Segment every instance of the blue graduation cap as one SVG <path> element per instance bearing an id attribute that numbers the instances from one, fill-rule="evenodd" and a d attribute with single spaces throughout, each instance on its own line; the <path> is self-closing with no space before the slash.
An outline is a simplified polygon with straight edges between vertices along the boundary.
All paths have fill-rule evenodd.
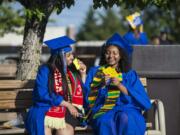
<path id="1" fill-rule="evenodd" d="M 51 49 L 51 54 L 56 54 L 61 51 L 63 51 L 65 53 L 72 51 L 72 48 L 69 46 L 66 47 L 57 49 Z"/>
<path id="2" fill-rule="evenodd" d="M 133 50 L 132 46 L 129 44 L 128 44 L 126 40 L 122 38 L 120 34 L 116 33 L 112 35 L 106 42 L 106 46 L 111 45 L 115 45 L 123 49 L 128 55 L 129 56 L 132 54 Z"/>
<path id="3" fill-rule="evenodd" d="M 64 51 L 65 53 L 70 51 L 73 49 L 69 46 L 75 43 L 76 42 L 67 36 L 63 36 L 61 37 L 56 38 L 49 40 L 48 40 L 44 42 L 51 50 L 51 54 L 55 54 L 61 51 Z"/>

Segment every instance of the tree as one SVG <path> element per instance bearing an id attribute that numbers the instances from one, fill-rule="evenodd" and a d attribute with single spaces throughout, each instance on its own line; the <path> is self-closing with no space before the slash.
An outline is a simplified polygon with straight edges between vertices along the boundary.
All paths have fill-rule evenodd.
<path id="1" fill-rule="evenodd" d="M 105 15 L 100 15 L 100 20 L 101 18 L 102 24 L 100 26 L 99 35 L 99 39 L 104 40 L 111 36 L 113 32 L 114 33 L 116 32 L 123 33 L 125 32 L 125 27 L 122 22 L 122 18 L 120 18 L 119 14 L 112 10 L 113 9 L 109 9 L 105 11 Z"/>
<path id="2" fill-rule="evenodd" d="M 81 27 L 77 35 L 77 39 L 84 40 L 95 40 L 97 39 L 96 35 L 96 31 L 98 31 L 97 20 L 95 17 L 95 11 L 91 8 L 93 7 L 90 7 L 88 12 L 87 14 L 87 18 L 86 16 L 85 21 L 84 23 Z"/>
<path id="3" fill-rule="evenodd" d="M 17 78 L 18 79 L 22 79 L 22 80 L 35 78 L 37 69 L 40 63 L 40 57 L 42 45 L 43 40 L 46 26 L 50 15 L 55 10 L 59 13 L 66 7 L 70 8 L 75 2 L 75 0 L 15 0 L 19 2 L 20 2 L 25 9 L 26 12 L 25 16 L 26 16 L 24 31 L 23 45 L 20 57 L 20 62 L 18 67 Z M 115 4 L 119 6 L 123 3 L 128 7 L 130 6 L 135 7 L 133 6 L 138 6 L 143 7 L 148 5 L 149 4 L 154 4 L 167 8 L 171 6 L 169 6 L 172 1 L 168 0 L 135 0 L 137 1 L 131 0 L 93 0 L 95 8 L 103 6 L 107 8 L 107 7 L 111 7 Z M 4 2 L 1 0 L 0 3 L 1 4 Z M 12 0 L 10 0 L 11 3 Z"/>
<path id="4" fill-rule="evenodd" d="M 171 40 L 172 40 L 176 43 L 180 43 L 179 35 L 180 33 L 180 26 L 179 28 L 180 20 L 180 7 L 178 6 L 173 6 L 175 7 L 170 9 L 172 10 L 165 10 L 161 8 L 159 8 L 155 6 L 149 6 L 143 10 L 140 9 L 136 7 L 137 8 L 131 8 L 131 10 L 127 9 L 126 9 L 122 6 L 120 12 L 118 13 L 122 15 L 123 17 L 124 15 L 124 22 L 125 20 L 125 16 L 126 16 L 133 13 L 133 12 L 137 11 L 142 13 L 142 17 L 144 24 L 144 31 L 147 32 L 148 37 L 151 37 L 155 35 L 159 35 L 160 31 L 164 30 L 168 31 L 169 36 Z M 178 4 L 176 5 L 180 4 L 180 2 L 175 3 Z"/>
<path id="5" fill-rule="evenodd" d="M 172 11 L 174 14 L 173 18 L 177 18 L 175 20 L 175 22 L 172 22 L 171 20 L 171 22 L 174 27 L 172 29 L 172 34 L 174 35 L 175 39 L 176 42 L 177 40 L 179 44 L 180 42 L 180 37 L 179 39 L 180 31 L 180 26 L 179 28 L 180 20 L 180 6 L 177 5 L 180 5 L 180 1 L 178 1 L 174 4 L 178 4 L 173 7 L 175 8 L 172 8 Z"/>
<path id="6" fill-rule="evenodd" d="M 168 29 L 169 33 L 168 31 L 169 34 L 172 29 L 173 28 L 177 28 L 172 25 L 172 23 L 173 25 L 175 21 L 175 17 L 174 20 L 170 12 L 165 12 L 162 10 L 155 7 L 150 7 L 152 8 L 148 8 L 144 10 L 143 18 L 145 26 L 144 24 L 144 27 L 145 31 L 146 31 L 150 38 L 151 37 L 155 35 L 159 36 L 160 31 L 167 29 L 166 30 Z M 153 29 L 153 33 L 152 31 Z"/>
<path id="7" fill-rule="evenodd" d="M 123 33 L 124 31 L 124 27 L 120 20 L 121 20 L 117 13 L 113 10 L 112 9 L 104 10 L 103 14 L 96 11 L 91 8 L 90 8 L 87 14 L 87 18 L 85 19 L 84 23 L 80 28 L 80 30 L 77 35 L 77 39 L 84 40 L 104 40 L 108 38 L 113 33 L 119 31 L 117 32 Z"/>
<path id="8" fill-rule="evenodd" d="M 93 0 L 94 4 L 94 8 L 104 7 L 106 8 L 110 8 L 114 6 L 115 5 L 120 6 L 125 5 L 125 8 L 128 9 L 132 8 L 137 7 L 141 9 L 143 9 L 149 6 L 155 5 L 156 6 L 159 8 L 165 9 L 166 10 L 171 9 L 175 6 L 177 6 L 176 3 L 178 1 L 174 0 Z"/>
<path id="9" fill-rule="evenodd" d="M 59 13 L 66 7 L 70 8 L 70 6 L 74 4 L 74 0 L 18 0 L 16 1 L 20 2 L 25 9 L 26 14 L 26 18 L 24 30 L 24 34 L 22 50 L 20 56 L 20 63 L 18 64 L 17 79 L 25 80 L 26 79 L 31 79 L 35 78 L 38 67 L 40 63 L 40 59 L 42 44 L 44 36 L 45 30 L 49 17 L 54 10 L 56 10 L 58 14 Z"/>
<path id="10" fill-rule="evenodd" d="M 18 34 L 22 34 L 22 30 L 20 28 L 25 24 L 25 20 L 24 15 L 22 11 L 23 10 L 17 9 L 18 10 L 13 9 L 10 5 L 7 5 L 7 3 L 5 3 L 0 6 L 0 21 L 1 19 L 0 24 L 0 36 L 5 36 L 3 35 L 10 32 L 14 32 Z"/>

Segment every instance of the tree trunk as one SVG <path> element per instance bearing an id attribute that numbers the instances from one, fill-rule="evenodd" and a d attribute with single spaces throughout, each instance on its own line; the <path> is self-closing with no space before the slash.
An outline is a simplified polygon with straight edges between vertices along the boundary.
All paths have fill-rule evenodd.
<path id="1" fill-rule="evenodd" d="M 40 20 L 35 16 L 30 17 L 32 18 L 27 18 L 26 21 L 24 32 L 24 36 L 22 49 L 20 53 L 20 62 L 18 65 L 17 77 L 15 78 L 22 80 L 31 79 L 35 79 L 37 70 L 38 70 L 38 66 L 40 65 L 40 60 L 42 44 L 44 36 L 46 26 L 48 21 L 49 15 L 47 15 L 41 20 Z"/>

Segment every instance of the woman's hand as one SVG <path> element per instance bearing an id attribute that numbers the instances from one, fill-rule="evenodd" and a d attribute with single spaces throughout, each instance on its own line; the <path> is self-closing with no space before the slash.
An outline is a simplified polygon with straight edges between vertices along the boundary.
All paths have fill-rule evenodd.
<path id="1" fill-rule="evenodd" d="M 86 69 L 87 69 L 85 64 L 81 61 L 78 59 L 78 62 L 80 66 L 79 71 L 83 82 L 85 83 L 86 75 Z"/>
<path id="2" fill-rule="evenodd" d="M 64 106 L 69 110 L 70 114 L 74 116 L 74 117 L 78 117 L 79 115 L 78 111 L 77 110 L 71 103 L 64 101 L 62 101 L 61 106 Z"/>
<path id="3" fill-rule="evenodd" d="M 126 87 L 120 82 L 118 78 L 114 77 L 115 78 L 111 78 L 112 83 L 116 86 L 117 86 L 120 91 L 127 95 L 128 95 L 128 91 Z"/>
<path id="4" fill-rule="evenodd" d="M 67 107 L 71 115 L 75 116 L 73 117 L 78 117 L 79 115 L 79 114 L 77 110 L 73 105 L 69 103 L 69 105 Z"/>
<path id="5" fill-rule="evenodd" d="M 102 85 L 104 86 L 108 86 L 110 84 L 111 80 L 110 76 L 109 75 L 105 75 L 101 77 L 103 78 L 102 81 Z"/>
<path id="6" fill-rule="evenodd" d="M 80 66 L 79 70 L 80 74 L 86 74 L 86 66 L 83 62 L 78 59 L 78 62 Z"/>
<path id="7" fill-rule="evenodd" d="M 112 79 L 111 77 L 111 81 L 115 86 L 119 87 L 118 86 L 120 83 L 119 79 L 115 77 L 113 77 Z"/>

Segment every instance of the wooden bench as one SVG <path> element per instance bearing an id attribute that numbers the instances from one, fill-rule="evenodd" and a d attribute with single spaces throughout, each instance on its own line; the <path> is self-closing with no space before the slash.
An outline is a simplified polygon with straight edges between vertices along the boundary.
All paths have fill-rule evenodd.
<path id="1" fill-rule="evenodd" d="M 28 108 L 32 105 L 32 89 L 34 85 L 34 81 L 32 80 L 27 81 L 13 80 L 0 80 L 0 122 L 2 123 L 16 118 L 18 109 L 24 109 L 24 110 Z M 8 129 L 8 126 L 6 130 L 4 127 L 0 126 L 0 134 L 15 134 L 24 133 L 24 128 L 19 128 L 15 127 Z"/>
<path id="2" fill-rule="evenodd" d="M 29 108 L 32 104 L 32 91 L 34 84 L 34 80 L 23 81 L 17 80 L 0 80 L 0 123 L 2 123 L 6 121 L 11 120 L 17 117 L 17 110 L 20 109 L 25 109 Z M 4 127 L 0 126 L 0 135 L 11 134 L 24 134 L 26 133 L 24 127 L 14 127 L 5 129 Z M 155 124 L 155 129 L 152 130 L 152 125 L 154 125 L 150 122 L 151 123 L 147 123 L 147 129 L 146 134 L 151 135 L 164 135 L 166 134 L 162 134 L 160 130 L 161 126 L 159 124 Z M 76 131 L 76 135 L 84 135 L 82 134 L 90 135 L 92 134 L 92 130 L 91 127 L 78 127 L 74 130 Z M 141 81 L 145 88 L 147 85 L 147 83 L 146 78 L 141 78 Z M 154 122 L 159 123 L 159 121 L 162 121 L 162 119 L 159 119 L 159 113 L 160 112 L 156 111 L 156 118 L 159 120 Z M 157 106 L 158 107 L 159 100 L 153 100 L 153 101 Z"/>

